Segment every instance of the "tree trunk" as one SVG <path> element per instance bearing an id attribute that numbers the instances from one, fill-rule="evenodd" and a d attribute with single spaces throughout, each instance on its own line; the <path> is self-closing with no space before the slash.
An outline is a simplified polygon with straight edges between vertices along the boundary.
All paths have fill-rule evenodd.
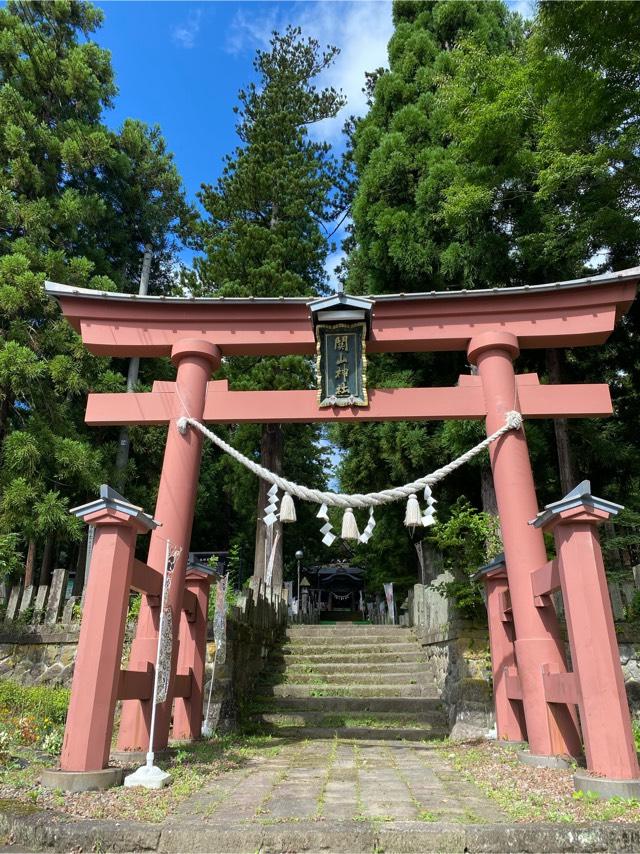
<path id="1" fill-rule="evenodd" d="M 578 478 L 576 473 L 570 445 L 568 422 L 567 418 L 554 418 L 554 426 L 560 479 L 561 495 L 565 495 L 573 489 L 578 483 Z M 547 369 L 550 383 L 559 385 L 562 381 L 562 370 L 564 359 L 564 351 L 556 349 L 547 349 L 546 354 Z"/>
<path id="2" fill-rule="evenodd" d="M 54 548 L 55 540 L 53 534 L 46 537 L 40 572 L 39 585 L 48 585 L 50 581 L 54 554 Z"/>
<path id="3" fill-rule="evenodd" d="M 83 538 L 77 556 L 75 573 L 72 591 L 73 596 L 80 596 L 84 587 L 86 559 L 87 553 L 87 545 L 88 527 L 87 532 Z"/>
<path id="4" fill-rule="evenodd" d="M 481 498 L 482 508 L 484 512 L 494 517 L 497 522 L 497 532 L 502 542 L 502 533 L 500 525 L 500 520 L 495 489 L 491 467 L 488 465 L 483 465 L 480 470 L 481 480 Z M 488 554 L 491 554 L 491 549 L 495 547 L 495 543 L 489 535 L 486 541 L 486 549 Z"/>
<path id="5" fill-rule="evenodd" d="M 0 402 L 0 446 L 3 443 L 8 429 L 8 425 L 11 408 L 13 404 L 13 399 L 7 388 Z"/>
<path id="6" fill-rule="evenodd" d="M 424 585 L 428 585 L 432 583 L 443 570 L 443 560 L 442 555 L 428 540 L 424 539 L 414 545 L 418 553 L 418 559 L 420 575 L 420 583 Z"/>
<path id="7" fill-rule="evenodd" d="M 36 542 L 34 539 L 30 539 L 28 543 L 28 547 L 25 565 L 25 574 L 24 583 L 25 589 L 33 584 L 36 553 Z"/>
<path id="8" fill-rule="evenodd" d="M 257 505 L 255 558 L 254 562 L 254 576 L 264 578 L 266 574 L 266 568 L 269 557 L 267 550 L 269 536 L 263 520 L 265 508 L 267 504 L 269 484 L 260 478 Z M 282 473 L 283 434 L 281 424 L 263 424 L 260 449 L 260 461 L 262 466 L 278 474 Z M 276 522 L 272 527 L 272 543 L 276 543 L 276 550 L 271 583 L 274 588 L 281 587 L 283 579 L 282 540 L 282 526 L 280 522 Z"/>
<path id="9" fill-rule="evenodd" d="M 482 508 L 484 512 L 496 517 L 499 515 L 495 490 L 491 468 L 487 465 L 483 465 L 480 472 L 481 476 L 481 498 Z"/>

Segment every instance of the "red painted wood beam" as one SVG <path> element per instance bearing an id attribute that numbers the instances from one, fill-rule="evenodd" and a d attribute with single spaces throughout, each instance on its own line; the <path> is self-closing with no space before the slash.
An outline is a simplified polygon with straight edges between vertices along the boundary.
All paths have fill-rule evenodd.
<path id="1" fill-rule="evenodd" d="M 150 666 L 148 670 L 144 671 L 128 670 L 121 669 L 119 679 L 117 697 L 120 700 L 135 699 L 151 699 L 153 691 L 153 668 Z"/>
<path id="2" fill-rule="evenodd" d="M 543 673 L 543 682 L 545 695 L 547 702 L 571 704 L 579 704 L 580 700 L 579 687 L 575 672 L 565 672 L 563 673 Z"/>
<path id="3" fill-rule="evenodd" d="M 131 588 L 139 592 L 147 594 L 154 600 L 148 604 L 159 606 L 162 589 L 162 574 L 145 563 L 135 558 L 132 570 Z"/>
<path id="4" fill-rule="evenodd" d="M 191 696 L 192 675 L 193 676 L 191 669 L 188 673 L 178 673 L 175 678 L 173 695 L 175 699 L 176 697 L 186 698 Z"/>
<path id="5" fill-rule="evenodd" d="M 523 698 L 520 678 L 518 674 L 517 667 L 510 666 L 505 668 L 505 672 L 504 676 L 506 692 L 508 698 L 514 700 L 522 700 Z"/>
<path id="6" fill-rule="evenodd" d="M 420 388 L 378 389 L 369 391 L 370 406 L 361 408 L 318 408 L 316 390 L 275 391 L 223 391 L 210 393 L 206 401 L 203 421 L 210 423 L 243 423 L 250 422 L 273 423 L 347 421 L 411 421 L 484 418 L 486 411 L 482 389 L 478 384 L 451 388 Z M 569 418 L 606 416 L 612 414 L 612 405 L 608 386 L 604 384 L 564 385 L 529 385 L 525 383 L 519 386 L 519 408 L 523 415 L 530 418 L 565 417 Z M 183 414 L 182 405 L 172 392 L 149 392 L 140 393 L 89 394 L 85 419 L 90 426 L 150 424 L 161 425 Z"/>
<path id="7" fill-rule="evenodd" d="M 635 297 L 637 278 L 575 287 L 512 293 L 507 289 L 480 295 L 458 293 L 449 297 L 424 295 L 419 297 L 378 300 L 374 304 L 369 352 L 453 351 L 466 349 L 471 338 L 489 330 L 509 332 L 518 338 L 521 349 L 602 344 L 607 339 L 620 315 L 626 311 Z M 63 312 L 90 351 L 98 355 L 155 357 L 169 355 L 174 344 L 187 337 L 213 342 L 224 355 L 314 355 L 315 343 L 309 306 L 303 302 L 284 301 L 272 304 L 220 302 L 122 300 L 105 295 L 99 299 L 70 294 L 58 297 Z"/>
<path id="8" fill-rule="evenodd" d="M 531 573 L 531 584 L 534 597 L 543 597 L 560 589 L 560 581 L 559 566 L 557 558 L 549 561 L 539 569 Z M 540 604 L 544 606 L 546 602 Z"/>
<path id="9" fill-rule="evenodd" d="M 153 694 L 153 668 L 151 665 L 147 671 L 121 670 L 119 677 L 117 699 L 122 700 L 140 699 L 145 700 L 151 699 Z M 176 674 L 174 697 L 190 697 L 191 691 L 192 672 Z"/>
<path id="10" fill-rule="evenodd" d="M 183 599 L 182 608 L 186 614 L 188 622 L 192 622 L 196 619 L 197 611 L 197 598 L 194 592 L 185 588 L 183 592 Z"/>

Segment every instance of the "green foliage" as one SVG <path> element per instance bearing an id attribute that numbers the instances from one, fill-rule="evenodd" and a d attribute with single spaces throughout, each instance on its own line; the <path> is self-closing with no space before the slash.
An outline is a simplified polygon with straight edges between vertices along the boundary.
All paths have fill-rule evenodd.
<path id="1" fill-rule="evenodd" d="M 322 224 L 336 215 L 341 169 L 326 143 L 319 142 L 310 135 L 312 125 L 336 115 L 345 101 L 333 88 L 318 88 L 317 77 L 331 65 L 338 49 L 330 46 L 323 50 L 316 40 L 303 37 L 300 30 L 289 26 L 283 33 L 273 33 L 268 50 L 258 50 L 253 64 L 257 79 L 239 92 L 236 110 L 239 145 L 225 160 L 223 172 L 215 185 L 204 184 L 200 196 L 206 215 L 198 231 L 205 255 L 195 261 L 196 274 L 190 286 L 194 293 L 239 297 L 312 296 L 326 289 L 325 257 L 332 248 Z M 208 450 L 203 461 L 197 519 L 218 519 L 223 527 L 208 527 L 208 548 L 238 547 L 244 565 L 253 566 L 256 517 L 262 518 L 266 488 L 234 462 Z M 226 437 L 237 449 L 269 466 L 280 465 L 289 478 L 320 487 L 324 479 L 322 454 L 318 451 L 319 430 L 313 425 L 292 425 L 264 430 L 250 424 L 227 429 Z M 311 360 L 291 356 L 280 358 L 231 357 L 221 373 L 236 388 L 242 390 L 312 388 L 315 382 Z M 299 507 L 298 542 L 305 541 L 312 519 L 310 510 Z M 297 543 L 284 536 L 285 562 L 290 565 Z M 200 542 L 206 530 L 197 521 L 194 536 Z M 311 543 L 318 541 L 316 525 Z"/>
<path id="2" fill-rule="evenodd" d="M 69 0 L 57 3 L 8 3 L 0 12 L 0 210 L 0 535 L 18 533 L 21 545 L 54 543 L 69 556 L 82 528 L 68 513 L 68 507 L 85 501 L 110 474 L 115 448 L 113 431 L 86 431 L 83 420 L 87 392 L 122 390 L 125 380 L 107 359 L 92 357 L 42 288 L 46 279 L 102 290 L 135 290 L 144 246 L 150 245 L 154 253 L 153 286 L 166 292 L 174 285 L 172 268 L 178 244 L 194 215 L 185 201 L 180 178 L 158 128 L 129 119 L 115 132 L 102 121 L 103 111 L 111 106 L 116 92 L 109 53 L 91 40 L 104 15 L 88 2 Z"/>
<path id="3" fill-rule="evenodd" d="M 15 715 L 30 715 L 43 719 L 48 719 L 57 724 L 65 723 L 70 693 L 67 688 L 54 688 L 47 686 L 36 686 L 26 687 L 10 680 L 0 679 L 0 710 Z"/>
<path id="4" fill-rule="evenodd" d="M 130 596 L 126 620 L 129 624 L 137 621 L 139 614 L 142 600 L 142 596 L 140 593 L 136 593 Z"/>
<path id="5" fill-rule="evenodd" d="M 288 26 L 284 33 L 273 33 L 268 50 L 258 50 L 253 64 L 258 79 L 239 92 L 237 131 L 241 144 L 225 161 L 223 172 L 215 186 L 204 185 L 199 197 L 209 217 L 202 223 L 202 237 L 206 256 L 195 263 L 202 291 L 231 296 L 311 295 L 323 289 L 325 283 L 324 260 L 330 246 L 320 224 L 335 214 L 332 195 L 339 178 L 339 166 L 330 153 L 330 145 L 309 139 L 309 127 L 323 119 L 335 116 L 345 101 L 333 88 L 317 89 L 314 79 L 331 65 L 338 49 L 330 46 L 323 51 L 316 40 L 302 37 L 300 29 Z"/>
<path id="6" fill-rule="evenodd" d="M 18 548 L 18 535 L 14 533 L 0 535 L 0 579 L 6 579 L 16 575 L 19 571 L 22 565 L 22 558 Z"/>
<path id="7" fill-rule="evenodd" d="M 369 113 L 353 125 L 347 163 L 351 167 L 353 230 L 345 247 L 350 251 L 344 271 L 346 288 L 353 293 L 407 292 L 536 284 L 637 264 L 640 249 L 640 223 L 637 188 L 640 176 L 640 32 L 637 3 L 540 3 L 534 21 L 526 25 L 501 2 L 420 1 L 394 3 L 395 30 L 389 45 L 389 71 L 374 71 L 368 78 Z M 616 418 L 604 422 L 578 421 L 568 427 L 577 481 L 588 476 L 596 493 L 639 509 L 640 473 L 636 426 L 640 415 L 637 309 L 635 305 L 605 346 L 567 353 L 562 382 L 608 382 L 612 388 Z M 479 430 L 465 424 L 371 425 L 361 441 L 355 428 L 341 426 L 334 434 L 347 452 L 342 467 L 343 487 L 365 491 L 428 472 L 476 442 Z M 390 377 L 404 385 L 452 385 L 468 368 L 462 355 L 410 354 L 372 358 L 371 385 L 387 385 Z M 552 423 L 527 424 L 527 433 L 541 504 L 561 495 Z M 481 456 L 475 465 L 448 478 L 437 490 L 440 516 L 460 493 L 485 510 L 487 456 Z M 388 579 L 418 567 L 400 527 L 384 548 L 409 560 L 405 567 L 386 564 Z M 544 382 L 549 372 L 542 354 L 524 353 L 518 361 L 518 371 L 536 371 Z M 384 555 L 370 550 L 374 573 L 382 572 Z"/>
<path id="8" fill-rule="evenodd" d="M 485 609 L 480 585 L 470 578 L 479 568 L 501 552 L 502 548 L 498 520 L 490 514 L 476 511 L 463 496 L 452 505 L 450 517 L 444 522 L 439 521 L 431 529 L 430 538 L 442 553 L 445 567 L 453 576 L 453 580 L 433 585 L 445 595 L 453 600 L 461 616 L 470 619 L 485 619 Z"/>

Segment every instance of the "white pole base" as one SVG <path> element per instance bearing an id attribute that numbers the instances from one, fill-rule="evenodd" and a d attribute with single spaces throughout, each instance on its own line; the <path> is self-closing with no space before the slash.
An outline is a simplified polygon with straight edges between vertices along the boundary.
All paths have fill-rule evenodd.
<path id="1" fill-rule="evenodd" d="M 150 789 L 160 789 L 169 783 L 171 779 L 170 774 L 153 765 L 144 765 L 131 774 L 127 775 L 124 779 L 124 787 L 134 787 L 138 786 Z"/>

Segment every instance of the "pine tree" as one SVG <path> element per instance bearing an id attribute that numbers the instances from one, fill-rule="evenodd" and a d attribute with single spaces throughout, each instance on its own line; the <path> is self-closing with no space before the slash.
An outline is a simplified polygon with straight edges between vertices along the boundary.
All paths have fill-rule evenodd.
<path id="1" fill-rule="evenodd" d="M 67 514 L 67 507 L 93 496 L 99 483 L 108 479 L 114 452 L 112 432 L 88 432 L 83 425 L 86 392 L 122 390 L 123 377 L 107 359 L 92 357 L 43 291 L 44 278 L 84 287 L 130 290 L 137 277 L 143 244 L 151 242 L 166 270 L 181 223 L 190 217 L 177 172 L 158 130 L 128 120 L 118 134 L 106 127 L 101 118 L 116 94 L 109 54 L 90 39 L 103 17 L 90 3 L 67 0 L 58 3 L 10 2 L 0 13 L 0 210 L 0 530 L 21 535 L 19 546 L 26 556 L 26 583 L 33 581 L 38 546 L 44 546 L 39 582 L 46 583 L 56 551 L 66 552 L 67 563 L 82 531 Z"/>
<path id="2" fill-rule="evenodd" d="M 355 292 L 414 291 L 537 284 L 635 264 L 640 248 L 638 206 L 638 32 L 636 3 L 540 3 L 538 17 L 527 27 L 501 3 L 443 2 L 395 3 L 395 32 L 389 47 L 390 71 L 372 76 L 370 113 L 354 128 L 352 156 L 357 178 L 347 284 Z M 638 458 L 633 432 L 638 417 L 636 309 L 603 349 L 568 352 L 565 362 L 557 353 L 527 353 L 518 364 L 553 381 L 610 381 L 619 415 L 616 420 L 567 425 L 560 420 L 526 426 L 541 501 L 555 500 L 562 489 L 587 475 L 608 497 L 637 500 Z M 409 385 L 420 381 L 450 384 L 462 366 L 460 359 L 403 356 L 381 363 L 381 374 L 404 367 Z M 479 425 L 450 423 L 443 430 L 424 427 L 414 442 L 453 457 L 479 435 Z M 554 430 L 561 470 L 560 483 L 548 460 L 553 457 Z M 401 440 L 412 431 L 398 425 L 398 448 L 414 448 Z M 466 482 L 460 490 L 477 502 L 480 497 Z M 455 480 L 442 487 L 453 498 Z"/>
<path id="3" fill-rule="evenodd" d="M 456 76 L 459 54 L 480 49 L 495 57 L 511 54 L 523 38 L 520 22 L 501 2 L 395 2 L 393 8 L 395 30 L 389 45 L 389 70 L 378 70 L 368 77 L 369 113 L 354 124 L 349 155 L 353 171 L 352 232 L 347 247 L 346 288 L 355 293 L 405 292 L 501 284 L 510 258 L 502 237 L 494 231 L 490 218 L 474 222 L 473 234 L 461 241 L 441 213 L 456 166 L 455 153 L 443 129 L 436 102 L 443 83 Z M 482 425 L 457 423 L 440 427 L 435 424 L 398 423 L 370 426 L 361 438 L 362 428 L 344 425 L 334 431 L 337 441 L 348 449 L 342 468 L 343 487 L 361 490 L 407 481 L 436 467 L 481 439 Z M 416 578 L 425 531 L 404 532 L 401 507 L 380 511 L 380 525 L 361 557 L 369 563 L 372 575 L 409 585 Z M 370 386 L 454 385 L 465 364 L 458 354 L 389 354 L 370 359 Z M 468 472 L 453 475 L 437 489 L 440 513 L 445 514 L 449 503 L 461 492 L 495 512 L 487 459 L 476 467 L 480 477 L 470 480 Z"/>
<path id="4" fill-rule="evenodd" d="M 223 172 L 215 186 L 204 185 L 200 197 L 208 216 L 201 228 L 205 257 L 196 262 L 198 280 L 192 284 L 195 292 L 229 296 L 314 296 L 326 291 L 325 259 L 331 247 L 324 224 L 335 216 L 341 170 L 328 144 L 311 137 L 310 128 L 327 118 L 335 117 L 345 100 L 332 88 L 317 89 L 313 80 L 332 63 L 338 49 L 331 47 L 322 50 L 316 40 L 303 37 L 299 28 L 288 27 L 284 33 L 273 33 L 269 50 L 258 50 L 253 66 L 258 78 L 239 93 L 237 132 L 241 143 L 226 159 Z M 226 373 L 238 387 L 256 389 L 310 387 L 314 382 L 311 362 L 296 358 L 280 359 L 231 359 Z M 281 425 L 263 425 L 256 449 L 264 466 L 278 472 L 282 471 L 283 433 Z M 264 570 L 265 540 L 264 511 L 267 485 L 261 480 L 258 493 L 254 573 L 261 575 Z M 297 456 L 316 454 L 317 430 L 290 426 L 286 434 L 297 446 Z M 276 586 L 282 583 L 282 551 L 278 551 L 272 580 Z"/>

